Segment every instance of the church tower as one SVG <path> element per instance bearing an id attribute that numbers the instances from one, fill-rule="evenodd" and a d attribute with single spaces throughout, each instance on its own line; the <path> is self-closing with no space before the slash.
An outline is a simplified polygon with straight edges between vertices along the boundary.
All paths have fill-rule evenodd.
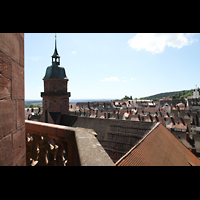
<path id="1" fill-rule="evenodd" d="M 69 114 L 69 97 L 71 96 L 70 92 L 67 91 L 67 85 L 69 80 L 66 75 L 64 67 L 60 67 L 60 57 L 57 50 L 56 35 L 55 38 L 55 48 L 54 52 L 52 56 L 52 65 L 48 67 L 47 66 L 46 73 L 43 79 L 44 83 L 44 92 L 41 92 L 41 96 L 43 99 L 43 112 L 39 120 L 41 122 L 51 123 L 55 124 L 59 124 L 60 120 L 62 114 Z"/>

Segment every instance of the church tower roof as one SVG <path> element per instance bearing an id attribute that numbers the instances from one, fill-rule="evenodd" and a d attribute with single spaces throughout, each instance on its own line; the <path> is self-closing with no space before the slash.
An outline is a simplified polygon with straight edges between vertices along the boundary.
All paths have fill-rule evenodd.
<path id="1" fill-rule="evenodd" d="M 55 49 L 53 55 L 51 56 L 52 58 L 52 65 L 48 67 L 47 66 L 46 73 L 43 79 L 58 78 L 63 79 L 67 79 L 67 78 L 64 67 L 61 67 L 60 64 L 60 57 L 58 53 L 57 47 L 56 34 L 55 37 Z"/>
<path id="2" fill-rule="evenodd" d="M 55 57 L 60 57 L 57 50 L 57 45 L 56 41 L 57 43 L 56 38 L 56 34 L 55 37 L 55 49 L 53 54 L 52 57 L 57 58 Z"/>

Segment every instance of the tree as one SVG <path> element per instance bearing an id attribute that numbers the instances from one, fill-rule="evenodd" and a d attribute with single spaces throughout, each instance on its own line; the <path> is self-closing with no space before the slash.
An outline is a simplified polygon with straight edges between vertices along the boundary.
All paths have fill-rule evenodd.
<path id="1" fill-rule="evenodd" d="M 36 105 L 35 107 L 42 108 L 40 105 Z"/>
<path id="2" fill-rule="evenodd" d="M 175 99 L 177 97 L 174 95 L 170 95 L 169 98 Z"/>
<path id="3" fill-rule="evenodd" d="M 153 98 L 153 101 L 159 101 L 161 99 L 157 98 Z"/>
<path id="4" fill-rule="evenodd" d="M 130 97 L 126 95 L 125 96 L 125 97 L 120 100 L 132 100 L 132 97 Z"/>

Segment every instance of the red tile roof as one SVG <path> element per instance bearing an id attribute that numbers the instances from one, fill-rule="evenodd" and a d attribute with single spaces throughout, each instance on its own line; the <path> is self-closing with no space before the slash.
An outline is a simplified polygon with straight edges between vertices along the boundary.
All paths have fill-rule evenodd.
<path id="1" fill-rule="evenodd" d="M 181 143 L 175 136 L 160 123 L 157 123 L 155 127 L 136 145 L 128 152 L 114 164 L 120 166 L 186 166 L 195 165 L 200 166 L 200 160 Z"/>

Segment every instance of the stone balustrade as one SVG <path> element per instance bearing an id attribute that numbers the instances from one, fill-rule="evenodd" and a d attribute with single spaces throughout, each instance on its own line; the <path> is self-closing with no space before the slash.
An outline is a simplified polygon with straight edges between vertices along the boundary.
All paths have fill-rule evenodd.
<path id="1" fill-rule="evenodd" d="M 26 165 L 29 166 L 103 166 L 114 166 L 113 162 L 104 149 L 98 141 L 96 137 L 96 133 L 91 129 L 79 128 L 75 128 L 47 123 L 37 122 L 25 120 L 26 132 Z"/>

